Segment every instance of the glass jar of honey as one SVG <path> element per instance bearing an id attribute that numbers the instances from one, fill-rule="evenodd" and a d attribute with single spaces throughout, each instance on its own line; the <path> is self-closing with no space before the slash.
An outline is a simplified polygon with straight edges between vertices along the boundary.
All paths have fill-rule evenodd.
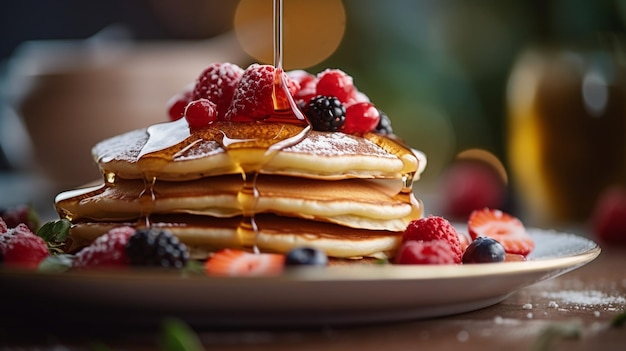
<path id="1" fill-rule="evenodd" d="M 572 50 L 565 48 L 544 47 L 525 50 L 515 63 L 510 76 L 507 93 L 508 118 L 506 136 L 507 155 L 511 174 L 511 180 L 523 216 L 532 223 L 543 225 L 561 223 L 578 223 L 586 221 L 591 214 L 598 196 L 607 186 L 625 181 L 626 166 L 626 67 L 615 50 L 597 49 L 580 49 Z"/>

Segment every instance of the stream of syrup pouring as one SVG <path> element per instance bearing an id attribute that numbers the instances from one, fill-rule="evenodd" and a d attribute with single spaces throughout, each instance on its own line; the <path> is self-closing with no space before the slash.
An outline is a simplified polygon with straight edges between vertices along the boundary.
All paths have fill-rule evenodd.
<path id="1" fill-rule="evenodd" d="M 203 140 L 213 140 L 218 142 L 230 157 L 242 177 L 242 185 L 237 198 L 243 213 L 242 220 L 236 231 L 243 246 L 251 246 L 255 252 L 259 252 L 257 245 L 258 228 L 254 219 L 254 214 L 259 195 L 256 185 L 256 179 L 263 168 L 281 149 L 297 144 L 305 138 L 311 127 L 307 120 L 300 110 L 289 92 L 282 65 L 283 11 L 283 0 L 273 0 L 274 44 L 274 62 L 275 72 L 272 98 L 275 112 L 261 121 L 245 122 L 218 121 L 205 128 L 193 130 L 187 127 L 185 119 L 154 125 L 148 128 L 149 138 L 139 154 L 139 160 L 149 160 L 150 162 L 139 162 L 150 166 L 142 168 L 144 179 L 144 188 L 139 197 L 142 210 L 140 222 L 145 220 L 145 227 L 151 227 L 150 216 L 158 195 L 154 189 L 159 173 L 159 169 L 177 156 L 171 150 L 183 151 Z M 247 157 L 251 149 L 262 150 L 263 157 L 258 158 Z M 105 181 L 112 185 L 115 180 L 105 175 Z M 169 155 L 166 159 L 162 155 Z"/>

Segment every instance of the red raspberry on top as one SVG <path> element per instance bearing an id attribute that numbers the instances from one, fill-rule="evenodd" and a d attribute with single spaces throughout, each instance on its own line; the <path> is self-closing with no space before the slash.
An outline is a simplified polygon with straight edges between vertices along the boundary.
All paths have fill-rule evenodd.
<path id="1" fill-rule="evenodd" d="M 123 267 L 129 265 L 129 260 L 124 249 L 129 239 L 136 231 L 131 227 L 125 226 L 114 228 L 100 236 L 89 245 L 78 252 L 73 263 L 74 268 L 114 267 Z"/>
<path id="2" fill-rule="evenodd" d="M 293 71 L 286 72 L 289 78 L 293 81 L 298 83 L 299 89 L 295 92 L 293 94 L 294 99 L 299 102 L 306 104 L 312 99 L 317 96 L 316 89 L 317 79 L 314 75 L 307 72 L 303 70 L 291 70 Z"/>
<path id="3" fill-rule="evenodd" d="M 235 91 L 232 101 L 226 113 L 226 120 L 230 120 L 238 122 L 244 122 L 264 119 L 270 116 L 274 111 L 274 102 L 273 97 L 274 85 L 280 83 L 275 80 L 276 68 L 270 65 L 251 64 L 244 72 Z M 299 88 L 299 84 L 293 81 L 283 72 L 283 76 L 290 94 L 294 94 Z M 279 90 L 277 92 L 277 99 L 279 103 L 285 101 L 284 93 Z"/>
<path id="4" fill-rule="evenodd" d="M 36 269 L 41 261 L 50 255 L 46 244 L 44 240 L 31 232 L 27 225 L 22 223 L 13 228 L 8 228 L 4 221 L 0 217 L 0 258 L 3 265 L 8 266 L 31 269 Z"/>
<path id="5" fill-rule="evenodd" d="M 326 96 L 336 96 L 342 103 L 346 104 L 356 98 L 356 90 L 353 83 L 353 78 L 344 72 L 338 69 L 326 69 L 318 74 L 318 79 L 316 87 L 316 94 Z"/>
<path id="6" fill-rule="evenodd" d="M 434 216 L 430 216 L 418 219 L 411 222 L 403 234 L 403 242 L 405 243 L 409 241 L 443 241 L 448 244 L 453 255 L 455 263 L 461 263 L 463 252 L 461 246 L 459 235 L 456 230 L 448 220 L 439 216 Z"/>
<path id="7" fill-rule="evenodd" d="M 226 62 L 224 63 L 214 63 L 207 67 L 199 76 L 196 81 L 191 100 L 196 100 L 202 98 L 208 99 L 216 104 L 218 116 L 221 120 L 225 116 L 226 112 L 230 105 L 239 82 L 243 76 L 244 70 L 235 64 Z"/>
<path id="8" fill-rule="evenodd" d="M 177 120 L 183 117 L 185 113 L 185 109 L 188 104 L 193 98 L 193 85 L 191 85 L 186 87 L 179 93 L 171 97 L 167 103 L 167 108 L 169 119 L 173 121 Z"/>

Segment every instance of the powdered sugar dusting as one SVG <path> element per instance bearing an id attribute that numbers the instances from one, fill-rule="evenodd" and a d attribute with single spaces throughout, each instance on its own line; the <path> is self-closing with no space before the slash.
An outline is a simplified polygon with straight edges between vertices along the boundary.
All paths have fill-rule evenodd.
<path id="1" fill-rule="evenodd" d="M 308 153 L 320 156 L 332 156 L 353 155 L 372 156 L 388 158 L 396 158 L 396 156 L 389 153 L 367 139 L 354 137 L 354 136 L 338 132 L 336 133 L 311 132 L 309 136 L 297 144 L 284 149 L 285 152 Z"/>
<path id="2" fill-rule="evenodd" d="M 619 295 L 609 295 L 603 292 L 595 290 L 584 290 L 580 291 L 576 290 L 561 290 L 563 291 L 551 292 L 543 292 L 542 296 L 546 298 L 551 299 L 550 303 L 558 308 L 559 304 L 555 301 L 559 300 L 561 305 L 567 305 L 570 307 L 578 308 L 604 306 L 609 308 L 618 305 L 622 305 L 626 304 L 626 297 Z"/>

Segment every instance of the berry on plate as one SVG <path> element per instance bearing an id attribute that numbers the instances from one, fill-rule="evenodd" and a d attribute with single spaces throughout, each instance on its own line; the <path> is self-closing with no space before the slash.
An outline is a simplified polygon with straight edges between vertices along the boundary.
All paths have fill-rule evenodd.
<path id="1" fill-rule="evenodd" d="M 285 266 L 301 266 L 303 265 L 324 266 L 328 265 L 328 258 L 324 251 L 317 249 L 309 247 L 302 247 L 293 249 L 286 254 L 285 259 Z"/>
<path id="2" fill-rule="evenodd" d="M 458 233 L 449 221 L 443 217 L 430 215 L 430 216 L 411 221 L 403 234 L 403 242 L 414 241 L 445 241 L 454 258 L 455 263 L 460 263 L 462 258 L 463 252 Z"/>
<path id="3" fill-rule="evenodd" d="M 466 220 L 473 210 L 485 208 L 501 208 L 505 205 L 506 197 L 506 185 L 499 173 L 493 166 L 484 161 L 472 160 L 458 160 L 450 164 L 441 178 L 441 190 L 443 207 L 442 212 L 451 219 Z"/>
<path id="4" fill-rule="evenodd" d="M 402 244 L 395 258 L 395 264 L 456 264 L 460 263 L 457 256 L 450 247 L 449 243 L 443 240 L 433 240 L 429 241 L 407 241 Z"/>
<path id="5" fill-rule="evenodd" d="M 171 232 L 167 230 L 153 229 L 140 229 L 128 239 L 125 248 L 126 254 L 132 266 L 145 266 L 167 268 L 184 268 L 189 258 L 189 253 L 185 245 Z"/>
<path id="6" fill-rule="evenodd" d="M 475 210 L 470 214 L 468 222 L 468 230 L 471 237 L 474 240 L 479 237 L 489 237 L 494 239 L 501 243 L 507 253 L 518 254 L 526 256 L 534 249 L 535 245 L 534 240 L 527 232 L 522 222 L 517 218 L 500 210 L 485 208 L 486 209 Z"/>
<path id="7" fill-rule="evenodd" d="M 599 197 L 596 203 L 594 211 L 592 215 L 592 227 L 594 235 L 601 241 L 609 243 L 613 243 L 626 244 L 626 189 L 618 187 L 611 187 L 604 191 Z"/>
<path id="8" fill-rule="evenodd" d="M 0 262 L 5 266 L 15 267 L 29 269 L 36 269 L 41 261 L 50 255 L 46 244 L 44 240 L 33 233 L 26 224 L 21 223 L 13 228 L 9 228 L 4 221 L 0 217 Z"/>
<path id="9" fill-rule="evenodd" d="M 252 253 L 242 250 L 228 249 L 224 249 L 216 252 L 206 261 L 205 266 L 206 270 L 209 275 L 229 276 L 262 276 L 275 275 L 279 274 L 283 271 L 285 263 L 285 256 L 281 254 L 269 253 Z"/>
<path id="10" fill-rule="evenodd" d="M 26 224 L 30 230 L 34 233 L 38 230 L 40 223 L 39 217 L 36 212 L 31 206 L 21 204 L 16 206 L 0 209 L 0 217 L 6 224 L 7 228 L 13 228 L 17 226 L 22 223 Z"/>
<path id="11" fill-rule="evenodd" d="M 474 263 L 487 263 L 504 262 L 506 254 L 504 247 L 495 239 L 487 237 L 478 237 L 469 244 L 463 255 L 463 264 Z"/>
<path id="12" fill-rule="evenodd" d="M 197 79 L 190 100 L 195 100 L 203 98 L 212 101 L 216 105 L 219 118 L 222 119 L 230 105 L 237 87 L 243 75 L 244 70 L 236 64 L 225 62 L 224 63 L 218 62 L 210 65 L 203 71 Z"/>
<path id="13" fill-rule="evenodd" d="M 111 229 L 106 233 L 100 236 L 88 246 L 80 250 L 75 256 L 73 264 L 73 268 L 93 268 L 116 267 L 121 267 L 128 266 L 128 258 L 126 254 L 125 247 L 130 237 L 135 233 L 135 229 L 131 227 L 125 226 Z"/>

